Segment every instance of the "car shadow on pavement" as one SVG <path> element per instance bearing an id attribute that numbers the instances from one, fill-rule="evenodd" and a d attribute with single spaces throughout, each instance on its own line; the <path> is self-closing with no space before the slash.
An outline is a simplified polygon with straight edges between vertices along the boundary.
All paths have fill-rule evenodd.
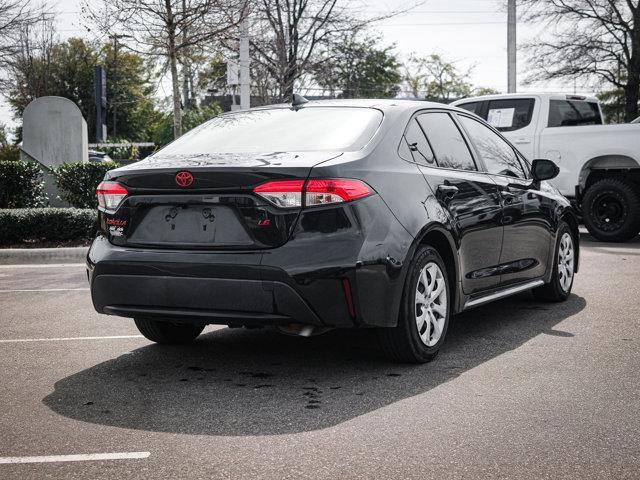
<path id="1" fill-rule="evenodd" d="M 612 254 L 621 255 L 627 254 L 634 255 L 640 255 L 640 235 L 639 235 L 632 239 L 625 242 L 603 242 L 596 239 L 588 233 L 584 231 L 580 233 L 580 244 L 581 248 L 587 248 L 591 250 L 600 251 Z M 633 249 L 633 253 L 629 251 Z"/>
<path id="2" fill-rule="evenodd" d="M 562 341 L 571 341 L 572 334 L 553 328 L 559 323 L 583 310 L 587 304 L 583 297 L 572 295 L 562 304 L 543 304 L 534 301 L 528 293 L 454 316 L 443 350 L 435 361 L 424 365 L 395 364 L 381 357 L 372 331 L 336 331 L 312 338 L 286 337 L 272 330 L 221 329 L 201 336 L 193 345 L 176 347 L 148 345 L 57 381 L 54 391 L 42 400 L 50 409 L 63 416 L 90 423 L 149 431 L 225 436 L 286 434 L 330 427 L 412 396 L 422 394 L 497 356 L 521 346 L 538 335 L 555 335 Z"/>

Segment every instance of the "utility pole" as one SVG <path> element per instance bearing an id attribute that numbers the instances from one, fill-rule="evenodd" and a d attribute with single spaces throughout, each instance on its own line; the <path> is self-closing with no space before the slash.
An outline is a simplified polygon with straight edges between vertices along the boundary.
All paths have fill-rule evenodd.
<path id="1" fill-rule="evenodd" d="M 190 71 L 188 53 L 184 47 L 183 50 L 182 60 L 183 70 L 183 110 L 187 110 L 190 105 L 190 94 L 189 83 Z M 183 41 L 186 45 L 187 39 L 187 32 L 186 21 L 183 30 Z M 183 16 L 186 16 L 186 0 L 182 0 L 182 8 Z"/>
<path id="2" fill-rule="evenodd" d="M 508 93 L 515 93 L 517 90 L 517 81 L 516 77 L 517 59 L 516 18 L 516 0 L 508 0 L 507 23 L 508 21 L 507 32 L 507 46 L 508 68 Z"/>
<path id="3" fill-rule="evenodd" d="M 118 35 L 113 35 L 114 47 L 113 81 L 112 98 L 113 96 L 112 105 L 112 116 L 113 118 L 112 135 L 115 140 L 117 133 L 117 99 L 116 90 L 118 86 L 117 69 L 118 71 Z"/>
<path id="4" fill-rule="evenodd" d="M 96 143 L 100 143 L 106 140 L 107 136 L 106 117 L 106 108 L 107 104 L 106 91 L 106 78 L 105 71 L 101 65 L 96 65 L 94 71 L 94 94 L 96 109 L 96 118 L 95 131 Z"/>
<path id="5" fill-rule="evenodd" d="M 240 92 L 240 108 L 243 110 L 250 108 L 250 68 L 249 45 L 249 30 L 248 7 L 248 1 L 244 6 L 242 13 L 242 20 L 240 26 L 239 59 L 240 75 L 239 74 Z"/>

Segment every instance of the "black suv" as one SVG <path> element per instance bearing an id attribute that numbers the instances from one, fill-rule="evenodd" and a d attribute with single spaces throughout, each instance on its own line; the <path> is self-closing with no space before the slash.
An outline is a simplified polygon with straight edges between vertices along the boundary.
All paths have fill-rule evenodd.
<path id="1" fill-rule="evenodd" d="M 444 341 L 451 314 L 531 288 L 538 299 L 560 302 L 568 297 L 578 265 L 578 223 L 569 202 L 545 181 L 558 174 L 558 168 L 548 160 L 528 161 L 492 127 L 468 111 L 432 103 L 396 100 L 346 100 L 307 102 L 299 99 L 294 105 L 278 105 L 222 115 L 194 129 L 146 160 L 109 172 L 98 188 L 100 230 L 87 256 L 92 298 L 97 312 L 133 318 L 144 336 L 159 343 L 182 343 L 194 340 L 207 324 L 256 327 L 270 324 L 290 333 L 308 335 L 332 328 L 377 327 L 385 351 L 398 361 L 423 362 L 434 358 Z"/>

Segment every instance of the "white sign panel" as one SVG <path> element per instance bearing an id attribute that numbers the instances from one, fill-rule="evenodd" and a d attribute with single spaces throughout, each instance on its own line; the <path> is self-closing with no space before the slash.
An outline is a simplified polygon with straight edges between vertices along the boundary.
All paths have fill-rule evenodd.
<path id="1" fill-rule="evenodd" d="M 513 126 L 513 121 L 515 110 L 515 108 L 506 108 L 502 109 L 493 109 L 489 110 L 487 122 L 495 128 L 509 128 Z"/>

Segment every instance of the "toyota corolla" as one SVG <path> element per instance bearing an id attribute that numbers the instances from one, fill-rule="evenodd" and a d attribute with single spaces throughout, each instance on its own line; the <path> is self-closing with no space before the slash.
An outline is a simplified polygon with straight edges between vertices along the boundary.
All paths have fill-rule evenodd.
<path id="1" fill-rule="evenodd" d="M 528 161 L 492 127 L 469 112 L 439 104 L 397 100 L 342 100 L 309 102 L 298 96 L 293 103 L 224 114 L 194 129 L 143 161 L 110 171 L 97 189 L 100 231 L 91 245 L 87 261 L 93 303 L 97 312 L 133 318 L 142 335 L 158 343 L 186 343 L 194 340 L 208 323 L 237 327 L 275 326 L 286 332 L 308 335 L 334 328 L 377 328 L 383 350 L 396 361 L 425 362 L 435 358 L 443 343 L 452 314 L 529 289 L 542 301 L 564 301 L 570 294 L 579 259 L 577 219 L 568 201 L 546 182 L 559 172 L 550 160 Z"/>

